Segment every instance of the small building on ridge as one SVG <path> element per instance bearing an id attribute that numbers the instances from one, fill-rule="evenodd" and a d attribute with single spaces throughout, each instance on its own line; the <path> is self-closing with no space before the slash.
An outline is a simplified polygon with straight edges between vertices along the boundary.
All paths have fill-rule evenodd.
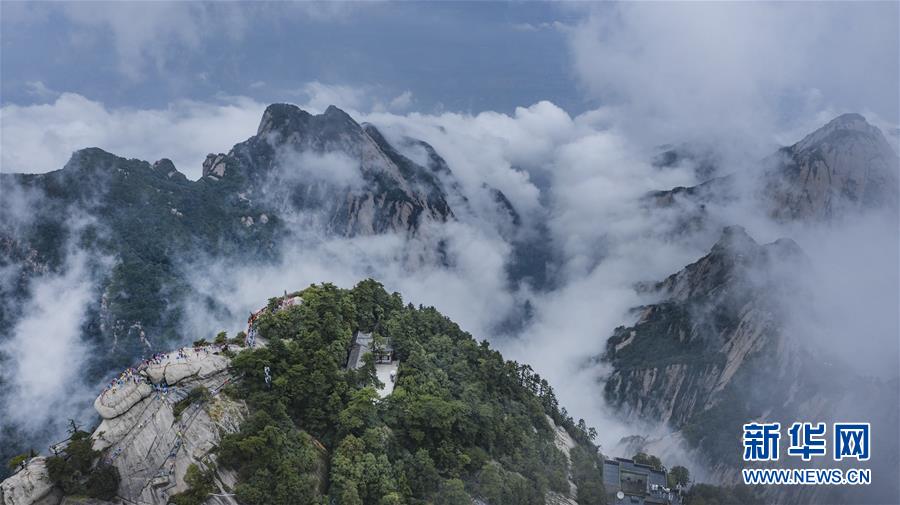
<path id="1" fill-rule="evenodd" d="M 353 338 L 347 363 L 347 369 L 354 370 L 364 366 L 364 355 L 371 354 L 374 360 L 376 374 L 379 380 L 384 386 L 378 390 L 378 394 L 383 398 L 391 394 L 394 388 L 399 370 L 399 361 L 390 342 L 376 343 L 372 333 L 366 333 L 358 331 Z"/>

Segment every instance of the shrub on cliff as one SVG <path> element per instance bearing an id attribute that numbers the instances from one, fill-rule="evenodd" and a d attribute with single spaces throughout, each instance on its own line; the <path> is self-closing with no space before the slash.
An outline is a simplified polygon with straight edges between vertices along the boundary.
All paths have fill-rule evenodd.
<path id="1" fill-rule="evenodd" d="M 50 479 L 65 495 L 85 495 L 96 499 L 109 500 L 116 495 L 120 479 L 118 471 L 110 465 L 96 461 L 102 454 L 92 449 L 92 442 L 89 433 L 73 428 L 68 445 L 60 454 L 46 458 L 46 465 Z"/>

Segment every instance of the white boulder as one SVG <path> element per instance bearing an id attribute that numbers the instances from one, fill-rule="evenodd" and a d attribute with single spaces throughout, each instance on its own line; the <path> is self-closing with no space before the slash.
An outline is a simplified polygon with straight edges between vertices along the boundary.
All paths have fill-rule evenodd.
<path id="1" fill-rule="evenodd" d="M 44 458 L 38 457 L 31 459 L 24 468 L 0 483 L 0 505 L 58 505 L 61 499 L 59 491 L 55 489 L 48 475 Z"/>

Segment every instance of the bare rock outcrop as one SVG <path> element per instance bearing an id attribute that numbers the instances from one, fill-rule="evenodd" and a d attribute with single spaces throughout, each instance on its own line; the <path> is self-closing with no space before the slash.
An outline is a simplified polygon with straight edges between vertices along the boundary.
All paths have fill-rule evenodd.
<path id="1" fill-rule="evenodd" d="M 44 458 L 38 457 L 31 459 L 21 470 L 0 483 L 0 505 L 56 505 L 60 503 L 61 493 L 55 489 L 48 475 Z"/>
<path id="2" fill-rule="evenodd" d="M 771 168 L 766 172 L 764 193 L 770 200 L 770 212 L 774 217 L 784 220 L 814 220 L 831 219 L 853 209 L 884 208 L 896 211 L 898 204 L 898 175 L 900 160 L 888 143 L 880 129 L 870 124 L 860 114 L 843 114 L 790 147 L 783 148 L 767 160 Z"/>
<path id="3" fill-rule="evenodd" d="M 554 430 L 555 437 L 554 442 L 556 448 L 564 454 L 569 464 L 570 472 L 568 476 L 569 488 L 569 492 L 565 494 L 549 491 L 546 497 L 547 505 L 577 505 L 577 487 L 571 474 L 572 462 L 571 452 L 578 444 L 566 430 L 564 427 L 555 424 L 552 418 L 548 416 L 547 421 Z"/>
<path id="4" fill-rule="evenodd" d="M 103 420 L 92 435 L 94 450 L 104 451 L 106 461 L 117 468 L 121 477 L 118 496 L 127 502 L 154 505 L 166 505 L 172 495 L 189 489 L 183 478 L 191 464 L 205 468 L 216 468 L 214 450 L 220 439 L 220 433 L 237 432 L 247 410 L 244 405 L 222 394 L 222 388 L 233 379 L 228 370 L 229 359 L 215 345 L 203 348 L 185 349 L 161 355 L 124 374 L 124 378 L 105 391 L 97 398 L 95 405 Z M 216 483 L 220 490 L 206 503 L 236 504 L 230 492 L 236 478 L 231 472 L 216 470 Z M 198 390 L 205 394 L 191 394 Z"/>
<path id="5" fill-rule="evenodd" d="M 191 464 L 213 472 L 217 489 L 208 497 L 206 504 L 236 505 L 232 490 L 236 483 L 236 474 L 217 467 L 214 451 L 223 434 L 238 431 L 247 411 L 243 402 L 230 398 L 221 391 L 234 379 L 229 371 L 230 355 L 225 346 L 208 346 L 196 348 L 185 348 L 169 353 L 159 354 L 124 372 L 110 383 L 93 404 L 103 420 L 91 436 L 93 449 L 102 453 L 103 462 L 117 467 L 120 481 L 115 502 L 145 505 L 167 505 L 172 495 L 188 490 L 184 478 Z M 49 478 L 44 457 L 31 458 L 24 467 L 0 484 L 0 505 L 108 505 L 108 502 L 76 497 L 64 497 Z"/>

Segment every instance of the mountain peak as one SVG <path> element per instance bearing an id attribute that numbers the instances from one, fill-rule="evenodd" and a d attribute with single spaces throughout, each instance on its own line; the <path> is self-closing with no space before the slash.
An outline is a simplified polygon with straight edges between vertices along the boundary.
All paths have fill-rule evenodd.
<path id="1" fill-rule="evenodd" d="M 74 151 L 67 163 L 63 166 L 63 170 L 68 172 L 85 170 L 99 173 L 108 171 L 115 167 L 121 167 L 127 164 L 127 159 L 123 158 L 97 147 L 89 147 Z"/>
<path id="2" fill-rule="evenodd" d="M 293 104 L 283 103 L 276 103 L 268 106 L 262 116 L 257 132 L 257 137 L 276 131 L 286 137 L 294 133 L 304 134 L 310 131 L 329 131 L 351 129 L 359 129 L 358 125 L 349 114 L 334 105 L 330 105 L 323 113 L 314 115 Z"/>
<path id="3" fill-rule="evenodd" d="M 817 148 L 823 143 L 830 143 L 846 141 L 860 134 L 867 137 L 871 137 L 872 141 L 879 143 L 886 143 L 881 130 L 867 122 L 863 116 L 857 113 L 845 113 L 835 118 L 800 141 L 794 146 L 799 152 Z"/>
<path id="4" fill-rule="evenodd" d="M 719 239 L 713 247 L 711 253 L 719 252 L 729 254 L 739 253 L 755 249 L 760 245 L 752 238 L 742 226 L 732 225 L 723 228 L 722 233 Z"/>
<path id="5" fill-rule="evenodd" d="M 173 178 L 182 181 L 186 181 L 187 179 L 185 175 L 178 171 L 173 162 L 167 158 L 163 158 L 153 163 L 152 167 L 155 172 L 168 178 Z"/>
<path id="6" fill-rule="evenodd" d="M 295 105 L 286 103 L 276 103 L 268 106 L 262 116 L 257 132 L 258 137 L 272 131 L 288 129 L 292 127 L 296 128 L 307 123 L 312 115 Z"/>
<path id="7" fill-rule="evenodd" d="M 865 118 L 865 117 L 858 113 L 845 113 L 838 116 L 825 125 L 826 129 L 829 126 L 837 126 L 845 128 L 857 128 L 861 126 L 869 127 L 869 124 Z"/>
<path id="8" fill-rule="evenodd" d="M 860 114 L 850 113 L 839 116 L 790 147 L 783 148 L 768 160 L 771 165 L 765 179 L 765 195 L 770 201 L 771 215 L 777 219 L 801 219 L 830 220 L 854 210 L 877 209 L 896 210 L 898 203 L 897 183 L 900 161 L 879 128 L 870 124 Z"/>
<path id="9" fill-rule="evenodd" d="M 335 117 L 350 118 L 349 114 L 344 111 L 336 106 L 332 104 L 327 107 L 324 113 L 324 116 L 329 117 Z"/>

